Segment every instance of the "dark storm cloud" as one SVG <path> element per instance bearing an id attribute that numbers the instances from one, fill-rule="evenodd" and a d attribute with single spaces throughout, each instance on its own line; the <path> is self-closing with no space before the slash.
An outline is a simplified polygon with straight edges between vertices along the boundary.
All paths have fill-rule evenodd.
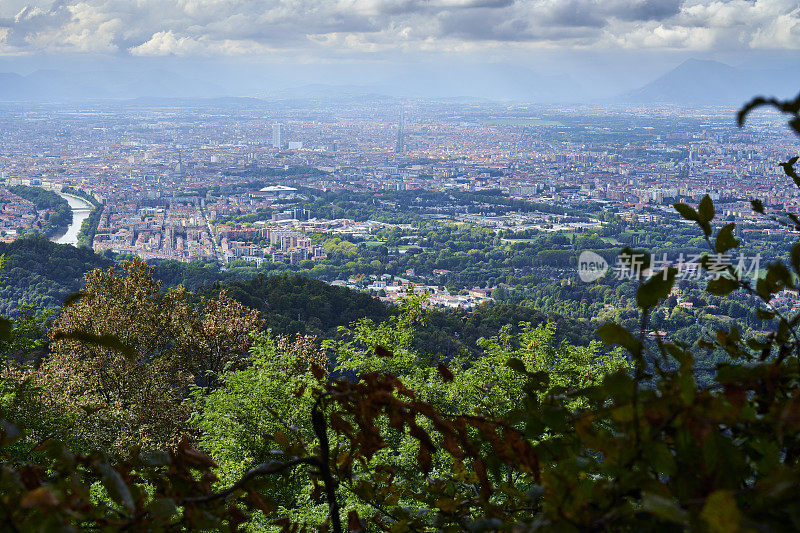
<path id="1" fill-rule="evenodd" d="M 585 27 L 598 28 L 605 26 L 607 22 L 606 17 L 598 10 L 592 8 L 592 2 L 587 2 L 584 0 L 566 0 L 562 2 L 558 2 L 555 6 L 548 10 L 543 10 L 539 17 L 540 25 L 547 26 Z"/>
<path id="2" fill-rule="evenodd" d="M 493 8 L 494 9 L 506 8 L 514 4 L 518 0 L 461 0 L 454 2 L 442 1 L 444 2 L 434 2 L 422 0 L 400 0 L 394 1 L 379 2 L 376 10 L 383 14 L 392 15 L 397 15 L 419 13 L 435 13 L 442 10 L 455 9 Z"/>
<path id="3" fill-rule="evenodd" d="M 512 18 L 503 13 L 495 13 L 482 11 L 472 12 L 450 12 L 441 14 L 438 19 L 440 32 L 441 37 L 453 37 L 466 40 L 489 40 L 509 42 L 514 41 L 562 40 L 589 36 L 604 24 L 600 20 L 579 12 L 559 9 L 553 12 L 536 16 L 527 16 L 526 12 Z"/>
<path id="4" fill-rule="evenodd" d="M 535 37 L 527 21 L 519 19 L 506 19 L 481 13 L 447 13 L 439 16 L 439 35 L 443 37 L 453 37 L 468 40 L 486 40 L 509 41 L 531 40 Z"/>
<path id="5" fill-rule="evenodd" d="M 637 2 L 627 2 L 628 6 L 622 6 L 614 11 L 613 15 L 623 20 L 630 21 L 660 21 L 679 14 L 681 9 L 682 0 L 645 0 Z"/>

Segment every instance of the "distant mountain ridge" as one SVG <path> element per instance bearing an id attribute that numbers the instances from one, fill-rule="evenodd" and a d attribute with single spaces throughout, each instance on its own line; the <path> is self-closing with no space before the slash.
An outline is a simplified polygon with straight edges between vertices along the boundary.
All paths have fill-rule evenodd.
<path id="1" fill-rule="evenodd" d="M 83 72 L 76 72 L 57 70 L 38 70 L 26 76 L 13 73 L 0 73 L 0 100 L 9 101 L 63 101 L 97 99 L 126 99 L 146 97 L 209 97 L 227 95 L 226 91 L 219 85 L 201 80 L 190 78 L 166 70 L 155 69 L 136 72 L 99 71 Z"/>
<path id="2" fill-rule="evenodd" d="M 585 89 L 570 75 L 547 76 L 539 74 L 525 68 L 501 64 L 466 66 L 455 65 L 439 68 L 421 66 L 386 77 L 381 80 L 358 84 L 313 83 L 263 92 L 268 97 L 291 98 L 351 98 L 355 97 L 430 98 L 452 98 L 472 101 L 489 100 L 504 100 L 542 102 L 578 101 L 586 97 Z"/>
<path id="3" fill-rule="evenodd" d="M 546 102 L 581 101 L 586 95 L 586 89 L 570 75 L 542 75 L 525 68 L 502 64 L 485 64 L 481 65 L 416 66 L 360 83 L 338 83 L 328 78 L 324 81 L 292 85 L 285 85 L 290 76 L 282 75 L 283 71 L 254 73 L 253 79 L 262 79 L 261 88 L 245 91 L 236 87 L 236 82 L 224 77 L 205 82 L 202 74 L 191 77 L 160 69 L 140 71 L 110 71 L 101 70 L 84 72 L 61 70 L 40 70 L 25 76 L 14 73 L 0 73 L 0 101 L 38 102 L 43 101 L 61 102 L 100 99 L 180 99 L 260 96 L 281 99 L 382 97 L 387 98 L 405 97 L 420 98 L 460 98 Z M 276 86 L 274 80 L 282 80 Z"/>
<path id="4" fill-rule="evenodd" d="M 653 81 L 637 89 L 622 95 L 621 100 L 630 103 L 666 103 L 684 105 L 740 105 L 756 95 L 763 94 L 784 97 L 794 96 L 800 88 L 800 76 L 796 71 L 746 69 L 733 67 L 717 61 L 690 59 Z"/>
<path id="5" fill-rule="evenodd" d="M 24 76 L 16 73 L 0 73 L 0 102 L 69 102 L 107 99 L 148 101 L 158 105 L 201 99 L 223 101 L 236 105 L 259 104 L 271 100 L 335 99 L 340 100 L 411 98 L 455 99 L 461 101 L 510 101 L 534 103 L 612 103 L 655 104 L 664 103 L 688 106 L 737 106 L 758 94 L 793 97 L 800 88 L 800 72 L 796 69 L 772 69 L 740 68 L 709 60 L 689 59 L 645 85 L 621 94 L 616 91 L 606 92 L 576 72 L 558 75 L 544 75 L 524 67 L 499 63 L 492 64 L 408 65 L 396 71 L 367 76 L 370 80 L 353 78 L 349 83 L 331 76 L 318 75 L 318 80 L 295 84 L 291 81 L 314 78 L 301 72 L 293 77 L 291 69 L 253 71 L 245 88 L 229 75 L 206 79 L 209 72 L 186 75 L 162 69 L 73 71 L 56 69 L 40 70 Z"/>

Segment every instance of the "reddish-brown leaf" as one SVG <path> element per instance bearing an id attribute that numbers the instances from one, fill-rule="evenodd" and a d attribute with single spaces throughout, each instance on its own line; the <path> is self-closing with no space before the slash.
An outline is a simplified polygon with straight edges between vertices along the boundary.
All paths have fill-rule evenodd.
<path id="1" fill-rule="evenodd" d="M 375 345 L 374 348 L 375 352 L 377 356 L 382 357 L 388 358 L 393 357 L 393 354 L 389 350 L 384 347 L 380 345 Z"/>
<path id="2" fill-rule="evenodd" d="M 191 447 L 187 447 L 182 450 L 183 455 L 189 463 L 199 465 L 214 467 L 218 466 L 213 460 L 210 456 Z"/>
<path id="3" fill-rule="evenodd" d="M 20 506 L 26 509 L 34 507 L 58 507 L 59 501 L 50 489 L 42 486 L 35 489 L 25 494 L 20 501 Z"/>
<path id="4" fill-rule="evenodd" d="M 363 526 L 358 514 L 356 510 L 351 510 L 348 514 L 348 530 L 352 532 L 358 532 L 363 531 Z"/>
<path id="5" fill-rule="evenodd" d="M 319 381 L 321 381 L 325 376 L 325 371 L 320 366 L 316 364 L 312 364 L 311 367 L 311 371 L 313 376 Z"/>

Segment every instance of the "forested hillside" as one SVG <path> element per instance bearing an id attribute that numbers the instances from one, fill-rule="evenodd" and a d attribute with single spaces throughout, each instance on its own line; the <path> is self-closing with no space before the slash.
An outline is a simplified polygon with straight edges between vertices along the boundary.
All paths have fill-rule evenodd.
<path id="1" fill-rule="evenodd" d="M 25 302 L 30 303 L 39 308 L 61 305 L 66 297 L 82 287 L 84 274 L 92 269 L 109 267 L 114 261 L 94 253 L 91 249 L 56 244 L 41 236 L 34 236 L 9 243 L 0 243 L 0 255 L 4 256 L 6 261 L 5 268 L 0 273 L 3 277 L 0 287 L 0 314 L 8 314 Z"/>
<path id="2" fill-rule="evenodd" d="M 278 334 L 306 334 L 324 338 L 336 337 L 336 329 L 366 317 L 376 321 L 383 321 L 399 312 L 395 306 L 385 304 L 367 294 L 331 285 L 299 275 L 284 274 L 271 276 L 259 275 L 250 279 L 215 283 L 198 291 L 198 295 L 213 296 L 223 289 L 233 298 L 250 308 L 259 310 L 266 321 L 266 326 Z M 565 340 L 573 344 L 587 345 L 594 337 L 582 321 L 565 319 L 556 315 L 547 315 L 535 309 L 515 305 L 498 304 L 481 306 L 474 310 L 454 309 L 430 310 L 427 314 L 427 322 L 417 327 L 415 345 L 420 351 L 445 356 L 454 356 L 460 351 L 477 352 L 477 339 L 497 335 L 503 326 L 509 324 L 515 327 L 522 322 L 538 325 L 549 321 L 557 325 L 555 339 L 560 342 Z"/>
<path id="3" fill-rule="evenodd" d="M 220 272 L 217 265 L 209 263 L 180 263 L 173 261 L 157 261 L 152 265 L 154 278 L 162 282 L 165 288 L 173 288 L 182 284 L 199 297 L 214 297 L 223 289 L 233 298 L 249 308 L 259 311 L 266 324 L 275 334 L 306 334 L 324 338 L 336 337 L 337 328 L 366 317 L 380 322 L 399 312 L 394 306 L 385 304 L 365 293 L 335 286 L 297 274 L 259 275 L 246 279 L 238 272 Z M 96 268 L 108 268 L 116 260 L 94 253 L 89 249 L 55 244 L 39 236 L 0 245 L 0 253 L 6 257 L 5 279 L 0 291 L 0 314 L 9 314 L 24 303 L 32 304 L 33 308 L 60 307 L 66 297 L 82 288 L 84 274 Z M 581 320 L 567 319 L 554 314 L 546 314 L 530 307 L 506 304 L 480 306 L 474 310 L 453 309 L 429 311 L 429 322 L 419 327 L 416 345 L 421 351 L 452 356 L 463 350 L 476 353 L 478 338 L 496 335 L 503 325 L 530 322 L 537 325 L 551 320 L 558 325 L 555 339 L 585 346 L 594 336 Z"/>
<path id="4" fill-rule="evenodd" d="M 314 335 L 327 338 L 335 335 L 337 326 L 344 326 L 361 318 L 368 317 L 379 322 L 387 318 L 395 312 L 388 306 L 367 294 L 340 287 L 333 286 L 318 280 L 314 280 L 298 275 L 281 275 L 273 276 L 259 275 L 248 280 L 234 280 L 223 283 L 216 283 L 198 291 L 198 295 L 215 295 L 223 288 L 228 295 L 248 307 L 257 310 L 266 321 L 266 326 L 276 333 L 293 334 L 297 333 Z"/>

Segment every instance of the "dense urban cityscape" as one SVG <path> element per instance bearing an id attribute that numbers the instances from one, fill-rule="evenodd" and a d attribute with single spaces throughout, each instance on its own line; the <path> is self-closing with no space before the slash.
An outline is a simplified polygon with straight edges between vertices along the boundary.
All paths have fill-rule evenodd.
<path id="1" fill-rule="evenodd" d="M 676 107 L 569 107 L 375 99 L 368 101 L 210 101 L 112 104 L 68 107 L 46 106 L 8 107 L 0 125 L 1 239 L 7 243 L 41 226 L 48 213 L 10 191 L 19 185 L 57 191 L 83 211 L 77 226 L 94 214 L 82 230 L 82 242 L 96 251 L 136 255 L 144 259 L 217 262 L 222 269 L 233 262 L 301 264 L 326 262 L 332 236 L 380 245 L 376 233 L 397 228 L 405 239 L 394 251 L 401 254 L 420 241 L 418 221 L 450 221 L 494 231 L 596 232 L 612 218 L 657 226 L 675 218 L 672 202 L 696 202 L 706 195 L 716 202 L 721 216 L 760 233 L 788 231 L 752 223 L 751 198 L 766 198 L 769 211 L 796 210 L 800 203 L 798 189 L 780 178 L 778 162 L 797 149 L 798 143 L 782 134 L 780 121 L 771 116 L 754 117 L 743 130 L 734 126 L 730 109 L 713 108 L 688 112 Z M 326 281 L 374 290 L 394 300 L 410 277 L 442 305 L 474 305 L 489 296 L 478 288 L 460 296 L 436 289 L 446 268 L 432 268 L 427 272 L 395 272 L 398 281 L 381 279 L 378 271 L 365 281 L 329 276 Z M 331 219 L 318 195 L 367 194 L 374 209 Z M 505 198 L 503 209 L 479 196 L 488 194 Z M 369 216 L 377 210 L 397 213 L 396 220 Z M 404 203 L 390 197 L 389 192 L 406 196 Z"/>

